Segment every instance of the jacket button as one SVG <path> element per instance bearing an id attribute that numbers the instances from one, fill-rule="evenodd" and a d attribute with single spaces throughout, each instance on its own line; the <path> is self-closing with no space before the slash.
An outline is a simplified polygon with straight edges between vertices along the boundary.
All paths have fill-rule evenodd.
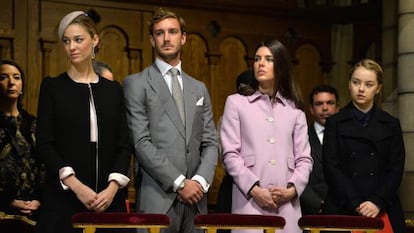
<path id="1" fill-rule="evenodd" d="M 375 153 L 373 152 L 371 152 L 370 155 L 371 158 L 374 158 L 375 157 Z"/>
<path id="2" fill-rule="evenodd" d="M 356 157 L 356 153 L 354 152 L 353 151 L 350 155 L 350 158 L 355 158 Z"/>
<path id="3" fill-rule="evenodd" d="M 273 138 L 269 138 L 267 141 L 272 144 L 273 144 L 277 141 Z"/>
<path id="4" fill-rule="evenodd" d="M 370 176 L 374 176 L 374 172 L 370 172 L 369 174 Z"/>

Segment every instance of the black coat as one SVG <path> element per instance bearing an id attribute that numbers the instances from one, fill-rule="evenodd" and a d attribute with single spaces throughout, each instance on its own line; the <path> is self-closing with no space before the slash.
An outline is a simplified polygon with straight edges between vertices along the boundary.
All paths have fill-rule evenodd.
<path id="1" fill-rule="evenodd" d="M 86 207 L 82 204 L 71 190 L 63 190 L 59 180 L 59 169 L 66 166 L 70 166 L 74 169 L 76 177 L 82 182 L 98 193 L 107 187 L 109 174 L 118 173 L 128 176 L 129 159 L 132 152 L 128 134 L 122 88 L 119 83 L 99 77 L 99 83 L 90 83 L 96 111 L 98 128 L 98 144 L 96 153 L 90 141 L 90 104 L 89 99 L 90 91 L 87 84 L 77 83 L 70 79 L 66 72 L 55 78 L 46 78 L 42 81 L 39 100 L 37 136 L 37 143 L 38 155 L 47 166 L 47 179 L 38 227 L 38 232 L 72 232 L 71 221 L 71 215 L 77 212 L 87 211 Z M 125 192 L 118 192 L 107 211 L 112 212 L 125 212 Z"/>
<path id="2" fill-rule="evenodd" d="M 309 142 L 311 147 L 311 155 L 313 159 L 313 167 L 312 172 L 309 178 L 309 181 L 305 189 L 300 198 L 301 203 L 302 215 L 319 214 L 322 206 L 321 205 L 322 200 L 325 200 L 326 195 L 327 191 L 327 185 L 324 176 L 322 161 L 322 146 L 316 132 L 313 124 L 308 127 Z"/>
<path id="3" fill-rule="evenodd" d="M 388 212 L 394 232 L 406 233 L 403 213 L 397 192 L 402 179 L 404 169 L 405 155 L 404 144 L 399 120 L 385 112 L 375 107 L 367 126 L 363 126 L 353 115 L 354 104 L 350 103 L 338 113 L 327 120 L 324 137 L 323 160 L 325 175 L 329 188 L 326 203 L 326 213 L 331 214 L 357 214 L 355 210 L 359 204 L 368 200 L 376 204 L 380 209 Z"/>

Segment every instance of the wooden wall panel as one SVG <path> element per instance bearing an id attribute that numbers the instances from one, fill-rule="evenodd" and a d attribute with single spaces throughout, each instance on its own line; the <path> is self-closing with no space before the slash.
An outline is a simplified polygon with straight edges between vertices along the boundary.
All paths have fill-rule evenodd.
<path id="1" fill-rule="evenodd" d="M 219 62 L 219 71 L 214 78 L 217 84 L 215 87 L 218 91 L 217 97 L 215 103 L 217 104 L 214 108 L 216 113 L 222 113 L 224 108 L 224 104 L 227 96 L 236 92 L 236 80 L 238 75 L 242 72 L 246 70 L 248 66 L 246 61 L 247 53 L 247 49 L 241 39 L 230 37 L 223 40 L 220 44 L 220 52 L 221 56 Z M 216 121 L 222 115 L 216 114 Z"/>
<path id="2" fill-rule="evenodd" d="M 114 79 L 122 83 L 125 77 L 129 74 L 127 69 L 123 67 L 128 67 L 129 63 L 128 59 L 127 46 L 127 38 L 125 37 L 125 33 L 118 28 L 109 26 L 102 29 L 99 36 L 101 41 L 99 48 L 99 51 L 96 56 L 96 60 L 100 60 L 105 62 L 112 68 Z"/>
<path id="3" fill-rule="evenodd" d="M 13 0 L 4 0 L 1 5 L 0 12 L 0 58 L 12 58 L 14 50 L 13 49 L 13 41 L 15 29 L 14 13 L 14 7 Z"/>
<path id="4" fill-rule="evenodd" d="M 304 102 L 305 107 L 305 111 L 308 115 L 308 119 L 311 119 L 309 115 L 309 100 L 308 96 L 311 91 L 316 85 L 324 83 L 320 63 L 321 62 L 319 52 L 313 45 L 309 44 L 304 44 L 297 49 L 294 55 L 296 60 L 297 60 L 297 64 L 294 68 L 294 76 L 298 83 L 301 90 Z"/>
<path id="5" fill-rule="evenodd" d="M 0 33 L 3 33 L 3 30 L 7 30 L 14 29 L 14 18 L 13 20 L 14 14 L 14 0 L 2 0 L 0 12 L 1 12 L 0 17 Z"/>
<path id="6" fill-rule="evenodd" d="M 209 90 L 211 86 L 210 72 L 208 68 L 208 60 L 206 56 L 207 52 L 207 46 L 206 42 L 200 35 L 196 34 L 189 33 L 187 35 L 186 42 L 183 48 L 181 56 L 182 64 L 182 68 L 185 72 L 198 80 L 202 81 Z"/>
<path id="7" fill-rule="evenodd" d="M 223 113 L 224 104 L 227 96 L 236 92 L 236 85 L 235 85 L 237 77 L 240 73 L 247 69 L 246 54 L 246 47 L 240 39 L 232 37 L 230 37 L 223 40 L 220 45 L 220 58 L 218 61 L 218 72 L 212 76 L 215 85 L 211 88 L 215 90 L 213 98 L 213 108 L 215 113 L 216 123 L 222 115 L 217 113 Z M 219 188 L 222 179 L 225 173 L 223 164 L 219 161 L 218 165 L 216 168 L 215 176 L 209 194 L 209 204 L 214 205 L 216 201 Z"/>

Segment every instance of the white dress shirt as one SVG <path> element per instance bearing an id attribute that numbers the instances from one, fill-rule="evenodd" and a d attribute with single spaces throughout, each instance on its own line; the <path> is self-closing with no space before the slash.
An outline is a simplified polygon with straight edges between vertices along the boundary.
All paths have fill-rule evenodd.
<path id="1" fill-rule="evenodd" d="M 323 143 L 324 131 L 324 129 L 325 127 L 317 122 L 315 120 L 314 125 L 314 127 L 317 135 L 322 146 Z"/>

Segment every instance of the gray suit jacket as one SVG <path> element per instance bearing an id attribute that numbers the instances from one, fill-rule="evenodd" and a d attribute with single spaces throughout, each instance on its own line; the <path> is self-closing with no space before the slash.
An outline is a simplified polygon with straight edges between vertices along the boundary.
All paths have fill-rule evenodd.
<path id="1" fill-rule="evenodd" d="M 186 119 L 186 128 L 182 123 L 179 113 L 168 87 L 156 65 L 154 64 L 139 73 L 128 76 L 124 82 L 124 90 L 127 113 L 127 120 L 137 160 L 138 160 L 141 178 L 137 188 L 137 212 L 142 211 L 148 213 L 166 213 L 178 195 L 172 189 L 174 181 L 181 173 L 190 179 L 196 174 L 205 178 L 208 183 L 212 183 L 217 162 L 217 148 L 216 133 L 212 115 L 210 97 L 204 84 L 183 72 L 182 74 L 184 93 L 184 103 Z M 198 203 L 198 208 L 201 213 L 207 213 L 207 195 L 204 195 L 203 200 Z"/>

